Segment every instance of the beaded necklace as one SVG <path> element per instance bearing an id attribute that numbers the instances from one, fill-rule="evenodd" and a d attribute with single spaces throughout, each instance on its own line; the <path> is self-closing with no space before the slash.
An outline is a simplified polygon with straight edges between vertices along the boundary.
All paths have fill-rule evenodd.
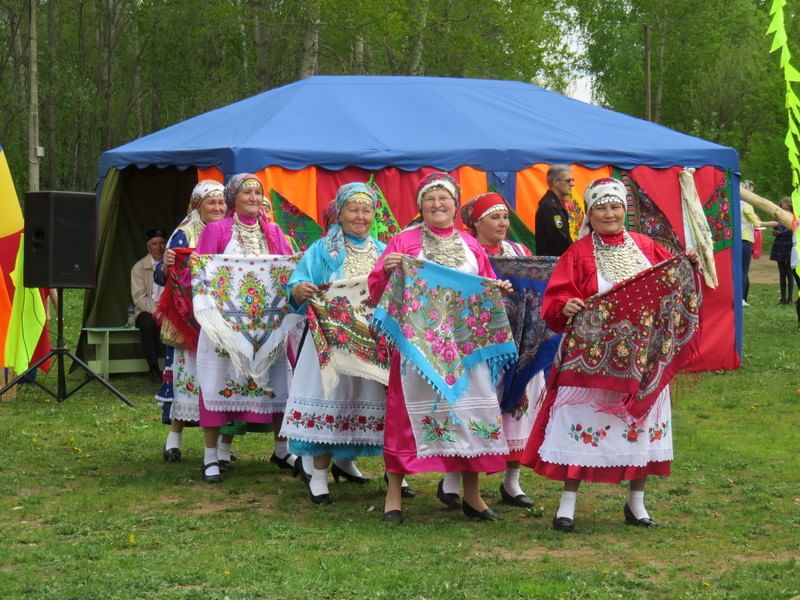
<path id="1" fill-rule="evenodd" d="M 234 223 L 234 233 L 241 251 L 245 255 L 263 255 L 268 254 L 265 240 L 258 221 L 251 225 L 242 222 L 239 217 L 235 212 L 233 217 Z"/>
<path id="2" fill-rule="evenodd" d="M 613 284 L 629 278 L 650 267 L 650 263 L 638 248 L 632 238 L 627 232 L 623 230 L 623 244 L 608 244 L 593 230 L 592 236 L 595 259 L 598 270 L 605 279 Z"/>
<path id="3" fill-rule="evenodd" d="M 444 236 L 440 236 L 431 231 L 427 225 L 422 224 L 422 246 L 426 258 L 441 265 L 449 267 L 457 267 L 463 264 L 466 259 L 466 252 L 458 231 L 454 229 L 451 234 Z"/>
<path id="4" fill-rule="evenodd" d="M 354 244 L 349 240 L 345 238 L 345 254 L 344 267 L 345 275 L 349 278 L 368 274 L 373 268 L 378 258 L 377 248 L 372 239 L 368 239 L 361 247 Z"/>

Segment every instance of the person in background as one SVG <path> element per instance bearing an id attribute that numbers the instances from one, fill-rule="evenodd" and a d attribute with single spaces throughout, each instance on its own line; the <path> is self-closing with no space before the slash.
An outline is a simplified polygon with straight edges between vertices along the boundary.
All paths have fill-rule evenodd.
<path id="1" fill-rule="evenodd" d="M 154 283 L 154 273 L 155 265 L 163 259 L 166 245 L 167 233 L 164 229 L 153 229 L 146 232 L 146 246 L 148 254 L 132 266 L 130 279 L 131 297 L 133 302 L 135 325 L 140 330 L 142 346 L 148 366 L 150 379 L 154 383 L 161 383 L 161 374 L 158 361 L 163 354 L 163 349 L 160 339 L 160 329 L 153 318 L 154 312 L 163 287 Z"/>
<path id="2" fill-rule="evenodd" d="M 570 216 L 565 204 L 570 199 L 575 180 L 572 175 L 571 169 L 568 165 L 560 164 L 554 164 L 548 169 L 547 178 L 548 190 L 540 200 L 537 209 L 535 219 L 536 252 L 537 256 L 560 256 L 565 252 L 572 242 L 570 234 Z"/>
<path id="3" fill-rule="evenodd" d="M 780 294 L 779 304 L 792 304 L 794 300 L 793 286 L 794 282 L 798 281 L 798 290 L 800 290 L 800 278 L 791 267 L 791 257 L 793 246 L 792 242 L 793 234 L 792 230 L 778 223 L 773 229 L 774 240 L 770 255 L 770 260 L 775 261 L 778 267 Z M 779 207 L 791 213 L 792 209 L 791 197 L 786 196 L 779 201 Z"/>
<path id="4" fill-rule="evenodd" d="M 740 200 L 741 218 L 741 261 L 742 283 L 742 306 L 750 306 L 748 302 L 749 286 L 749 269 L 753 254 L 753 247 L 755 239 L 755 227 L 775 227 L 779 224 L 775 221 L 762 222 L 755 211 L 752 206 L 743 200 Z M 754 191 L 754 183 L 749 180 L 745 180 L 742 184 L 745 189 L 752 192 Z"/>

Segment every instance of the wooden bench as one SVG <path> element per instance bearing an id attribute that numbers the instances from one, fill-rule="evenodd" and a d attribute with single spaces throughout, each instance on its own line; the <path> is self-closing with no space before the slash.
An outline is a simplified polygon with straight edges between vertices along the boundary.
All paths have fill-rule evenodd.
<path id="1" fill-rule="evenodd" d="M 110 359 L 110 352 L 111 346 L 127 344 L 139 344 L 141 340 L 139 328 L 134 327 L 88 327 L 81 330 L 85 332 L 87 343 L 95 348 L 95 359 L 87 361 L 88 366 L 94 371 L 99 373 L 107 381 L 112 373 L 148 372 L 149 368 L 146 359 L 140 358 Z"/>

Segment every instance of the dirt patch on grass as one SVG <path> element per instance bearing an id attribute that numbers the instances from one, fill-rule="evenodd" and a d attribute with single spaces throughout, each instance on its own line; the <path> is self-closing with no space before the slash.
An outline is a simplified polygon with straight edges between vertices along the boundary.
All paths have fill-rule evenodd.
<path id="1" fill-rule="evenodd" d="M 261 495 L 254 492 L 243 492 L 232 496 L 228 496 L 223 500 L 212 497 L 207 498 L 201 497 L 195 501 L 191 507 L 185 508 L 179 506 L 186 503 L 185 499 L 176 498 L 171 502 L 165 502 L 165 507 L 168 511 L 171 507 L 185 514 L 199 517 L 223 513 L 252 512 L 263 514 L 276 514 L 284 512 L 277 507 L 277 500 L 267 495 Z"/>
<path id="2" fill-rule="evenodd" d="M 778 280 L 777 263 L 762 255 L 760 259 L 756 260 L 752 260 L 749 272 L 749 278 L 751 283 L 760 284 L 773 284 L 777 286 Z"/>

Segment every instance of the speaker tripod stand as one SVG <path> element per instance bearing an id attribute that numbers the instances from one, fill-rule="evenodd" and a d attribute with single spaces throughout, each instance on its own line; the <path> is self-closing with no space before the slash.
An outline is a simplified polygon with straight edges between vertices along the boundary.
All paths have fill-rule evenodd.
<path id="1" fill-rule="evenodd" d="M 56 347 L 51 349 L 48 353 L 33 364 L 23 374 L 19 375 L 0 390 L 0 396 L 23 380 L 30 373 L 34 373 L 38 367 L 52 357 L 56 358 L 57 378 L 57 389 L 55 393 L 43 385 L 34 378 L 30 381 L 61 402 L 95 379 L 105 387 L 120 400 L 132 408 L 137 408 L 123 394 L 93 370 L 75 354 L 65 347 L 63 320 L 63 288 L 57 288 L 57 328 Z M 65 357 L 69 357 L 84 370 L 88 377 L 71 391 L 67 391 L 66 376 L 64 361 Z"/>

